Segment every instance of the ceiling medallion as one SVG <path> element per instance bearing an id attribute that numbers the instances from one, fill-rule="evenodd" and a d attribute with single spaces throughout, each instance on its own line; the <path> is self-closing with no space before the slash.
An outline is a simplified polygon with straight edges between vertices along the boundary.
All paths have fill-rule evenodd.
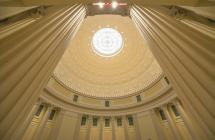
<path id="1" fill-rule="evenodd" d="M 110 28 L 102 28 L 95 32 L 94 36 L 93 34 L 92 43 L 92 48 L 96 54 L 97 54 L 103 57 L 112 57 L 118 54 L 119 54 L 123 47 L 123 40 L 121 34 L 116 29 Z"/>

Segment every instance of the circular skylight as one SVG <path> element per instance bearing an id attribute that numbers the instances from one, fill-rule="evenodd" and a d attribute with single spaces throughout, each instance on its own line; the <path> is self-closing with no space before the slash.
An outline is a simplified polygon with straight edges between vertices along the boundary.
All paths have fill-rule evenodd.
<path id="1" fill-rule="evenodd" d="M 99 29 L 94 35 L 92 41 L 92 47 L 95 53 L 101 56 L 106 57 L 111 57 L 117 54 L 122 50 L 123 46 L 123 40 L 121 34 L 116 30 L 112 28 L 101 28 L 103 29 Z"/>

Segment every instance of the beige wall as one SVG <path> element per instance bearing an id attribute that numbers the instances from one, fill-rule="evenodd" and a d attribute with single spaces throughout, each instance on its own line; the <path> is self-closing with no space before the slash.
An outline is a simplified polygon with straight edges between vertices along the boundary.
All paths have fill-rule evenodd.
<path id="1" fill-rule="evenodd" d="M 129 126 L 131 127 L 128 127 L 128 139 L 131 140 L 136 140 L 137 139 L 136 134 L 135 128 L 133 126 Z"/>
<path id="2" fill-rule="evenodd" d="M 139 125 L 139 129 L 141 136 L 141 140 L 150 140 L 148 139 L 156 140 L 158 139 L 157 136 L 155 128 L 153 123 L 152 120 L 150 112 L 145 112 L 143 113 L 138 115 L 137 117 L 137 121 Z"/>
<path id="3" fill-rule="evenodd" d="M 181 136 L 181 140 L 193 140 L 191 135 L 181 115 L 178 117 L 175 116 L 170 108 L 167 109 L 170 115 L 169 116 L 172 121 L 173 122 L 169 122 L 169 120 L 161 120 L 160 114 L 156 111 L 149 110 L 144 112 L 133 115 L 134 125 L 129 125 L 128 121 L 127 116 L 116 116 L 110 117 L 110 127 L 105 127 L 105 116 L 100 116 L 86 115 L 87 119 L 86 124 L 81 126 L 81 119 L 82 115 L 72 112 L 57 108 L 57 112 L 55 115 L 53 120 L 49 120 L 44 124 L 44 128 L 42 132 L 40 132 L 41 140 L 70 140 L 74 139 L 81 140 L 100 140 L 102 135 L 102 140 L 150 140 L 148 139 L 155 140 L 172 140 L 176 138 L 171 126 L 171 123 L 174 123 L 178 134 Z M 37 132 L 48 109 L 51 106 L 46 103 L 44 108 L 41 113 L 39 117 L 34 116 L 29 126 L 28 127 L 22 140 L 30 140 L 35 138 L 36 131 Z M 93 116 L 98 118 L 97 126 L 93 126 L 92 120 Z M 118 117 L 122 118 L 122 126 L 117 126 L 117 119 Z M 169 107 L 171 103 L 166 106 Z M 101 123 L 101 119 L 103 120 Z"/>
<path id="4" fill-rule="evenodd" d="M 90 133 L 91 131 L 90 136 L 90 140 L 99 140 L 100 131 L 99 126 L 99 125 L 96 127 L 91 127 L 91 129 Z"/>
<path id="5" fill-rule="evenodd" d="M 112 140 L 112 131 L 111 127 L 104 127 L 103 132 L 103 140 Z"/>
<path id="6" fill-rule="evenodd" d="M 70 112 L 65 112 L 63 118 L 62 123 L 60 127 L 58 137 L 57 135 L 57 140 L 72 140 L 73 136 L 74 136 L 76 124 L 78 123 L 77 120 L 78 120 L 77 115 L 78 114 L 74 114 Z"/>

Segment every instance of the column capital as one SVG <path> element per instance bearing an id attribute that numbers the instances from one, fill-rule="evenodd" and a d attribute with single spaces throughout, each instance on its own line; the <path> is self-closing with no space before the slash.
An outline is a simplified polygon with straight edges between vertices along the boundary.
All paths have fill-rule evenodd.
<path id="1" fill-rule="evenodd" d="M 57 107 L 55 105 L 51 104 L 48 103 L 47 106 L 51 108 Z"/>
<path id="2" fill-rule="evenodd" d="M 126 120 L 127 116 L 125 115 L 121 117 L 123 118 L 121 119 Z"/>
<path id="3" fill-rule="evenodd" d="M 175 99 L 171 102 L 176 106 L 180 106 L 181 104 L 179 100 L 180 99 L 175 98 L 177 99 Z"/>
<path id="4" fill-rule="evenodd" d="M 151 115 L 156 114 L 156 108 L 154 108 L 150 110 L 150 114 L 153 114 Z"/>
<path id="5" fill-rule="evenodd" d="M 116 117 L 115 116 L 111 116 L 110 119 L 113 121 Z"/>
<path id="6" fill-rule="evenodd" d="M 39 98 L 38 99 L 35 104 L 37 105 L 41 105 L 44 101 L 43 99 Z"/>
<path id="7" fill-rule="evenodd" d="M 168 104 L 164 104 L 159 107 L 163 110 L 167 110 Z"/>

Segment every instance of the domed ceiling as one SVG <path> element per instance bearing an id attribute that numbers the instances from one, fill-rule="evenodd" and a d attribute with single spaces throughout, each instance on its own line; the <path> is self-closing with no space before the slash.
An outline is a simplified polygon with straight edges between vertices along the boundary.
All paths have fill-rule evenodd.
<path id="1" fill-rule="evenodd" d="M 73 40 L 72 39 L 62 58 L 55 69 L 53 77 L 61 84 L 67 88 L 77 93 L 89 96 L 109 98 L 127 96 L 143 90 L 157 81 L 162 76 L 162 71 L 160 67 L 146 44 L 130 18 L 116 15 L 99 15 L 95 16 L 88 16 L 84 21 Z M 98 34 L 97 40 L 97 45 L 99 44 L 102 49 L 107 52 L 107 47 L 111 48 L 111 44 L 123 45 L 117 53 L 108 57 L 103 56 L 95 52 L 95 43 L 92 42 L 94 35 L 103 29 L 112 29 L 109 35 Z M 110 34 L 112 33 L 114 29 L 115 35 Z M 120 36 L 122 40 L 118 40 Z"/>

